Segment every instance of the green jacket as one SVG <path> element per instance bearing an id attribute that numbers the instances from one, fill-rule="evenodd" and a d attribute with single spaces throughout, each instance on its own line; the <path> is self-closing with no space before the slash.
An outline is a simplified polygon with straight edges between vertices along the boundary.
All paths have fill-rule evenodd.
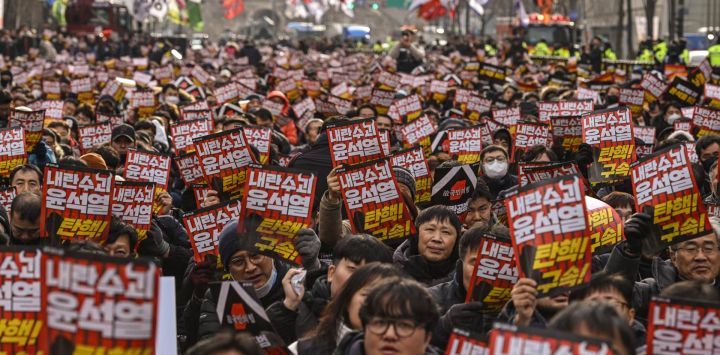
<path id="1" fill-rule="evenodd" d="M 708 48 L 708 57 L 710 61 L 711 66 L 716 67 L 720 67 L 720 44 L 716 44 Z"/>
<path id="2" fill-rule="evenodd" d="M 655 57 L 658 62 L 663 62 L 668 50 L 666 42 L 663 41 L 653 46 L 653 49 L 655 53 Z"/>
<path id="3" fill-rule="evenodd" d="M 603 58 L 609 60 L 617 60 L 617 56 L 614 51 L 610 48 L 606 48 L 603 54 Z"/>

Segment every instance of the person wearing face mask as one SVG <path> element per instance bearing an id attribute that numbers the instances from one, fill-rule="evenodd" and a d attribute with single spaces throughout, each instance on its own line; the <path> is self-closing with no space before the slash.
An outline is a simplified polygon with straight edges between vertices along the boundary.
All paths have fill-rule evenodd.
<path id="1" fill-rule="evenodd" d="M 711 158 L 708 160 L 713 162 L 708 172 L 708 176 L 710 187 L 711 193 L 707 196 L 705 198 L 703 202 L 709 206 L 715 206 L 716 208 L 720 206 L 720 189 L 718 189 L 718 175 L 717 158 Z"/>
<path id="2" fill-rule="evenodd" d="M 612 85 L 614 86 L 609 87 L 605 98 L 605 102 L 606 108 L 610 108 L 619 106 L 620 92 L 620 88 L 616 86 Z"/>
<path id="3" fill-rule="evenodd" d="M 0 73 L 0 85 L 1 85 L 3 89 L 10 89 L 12 86 L 13 79 L 13 75 L 11 71 L 10 70 L 6 70 L 1 72 Z"/>
<path id="4" fill-rule="evenodd" d="M 177 87 L 172 84 L 167 84 L 162 87 L 162 92 L 161 102 L 174 105 L 178 105 L 180 102 L 179 92 Z"/>
<path id="5" fill-rule="evenodd" d="M 0 127 L 6 127 L 8 123 L 10 111 L 12 110 L 12 96 L 9 91 L 2 90 L 4 91 L 0 91 Z"/>
<path id="6" fill-rule="evenodd" d="M 674 102 L 669 102 L 665 107 L 661 116 L 655 117 L 652 123 L 653 126 L 656 127 L 656 137 L 667 128 L 670 127 L 672 128 L 675 121 L 682 118 L 682 114 L 681 107 L 678 103 Z"/>
<path id="7" fill-rule="evenodd" d="M 517 177 L 509 173 L 509 157 L 507 151 L 502 147 L 498 145 L 490 145 L 482 150 L 480 158 L 482 163 L 482 178 L 489 188 L 493 199 L 495 199 L 501 191 L 509 189 L 518 184 Z"/>
<path id="8" fill-rule="evenodd" d="M 710 171 L 710 167 L 714 164 L 720 154 L 720 136 L 712 134 L 710 134 L 699 138 L 695 145 L 695 150 L 700 163 L 701 163 L 703 168 L 706 173 Z"/>

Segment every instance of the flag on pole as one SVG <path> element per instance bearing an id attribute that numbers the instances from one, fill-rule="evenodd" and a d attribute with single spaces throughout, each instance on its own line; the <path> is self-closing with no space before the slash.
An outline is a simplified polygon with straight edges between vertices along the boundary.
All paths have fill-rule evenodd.
<path id="1" fill-rule="evenodd" d="M 516 15 L 516 17 L 519 21 L 519 24 L 523 27 L 527 27 L 529 23 L 529 18 L 523 4 L 522 0 L 515 0 L 515 3 L 514 7 Z"/>
<path id="2" fill-rule="evenodd" d="M 187 11 L 188 19 L 190 27 L 193 31 L 198 32 L 203 31 L 204 27 L 204 24 L 202 16 L 201 7 L 201 0 L 189 0 L 187 4 Z"/>

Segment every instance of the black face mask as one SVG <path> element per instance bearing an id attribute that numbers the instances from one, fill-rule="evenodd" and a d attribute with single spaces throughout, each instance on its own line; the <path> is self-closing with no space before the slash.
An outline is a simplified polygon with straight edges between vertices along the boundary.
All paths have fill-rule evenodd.
<path id="1" fill-rule="evenodd" d="M 607 95 L 605 101 L 607 105 L 617 104 L 619 101 L 619 97 L 615 95 L 609 95 L 608 97 Z"/>
<path id="2" fill-rule="evenodd" d="M 708 173 L 713 164 L 716 160 L 716 158 L 707 158 L 709 159 L 702 160 L 701 163 L 705 172 Z"/>

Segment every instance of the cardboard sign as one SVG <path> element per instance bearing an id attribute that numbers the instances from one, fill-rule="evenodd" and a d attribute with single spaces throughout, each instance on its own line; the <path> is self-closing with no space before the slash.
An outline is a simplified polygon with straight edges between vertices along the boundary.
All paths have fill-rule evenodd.
<path id="1" fill-rule="evenodd" d="M 515 252 L 520 277 L 533 278 L 537 283 L 538 297 L 549 296 L 565 292 L 590 281 L 590 274 L 591 244 L 586 232 L 588 226 L 582 180 L 577 175 L 556 178 L 525 186 L 520 188 L 518 194 L 505 199 L 505 203 L 512 242 Z"/>
<path id="2" fill-rule="evenodd" d="M 621 88 L 620 91 L 619 104 L 629 107 L 634 117 L 639 117 L 642 113 L 642 108 L 644 101 L 644 91 L 641 89 L 637 89 Z"/>
<path id="3" fill-rule="evenodd" d="M 594 109 L 594 103 L 590 100 L 583 100 L 579 101 L 561 101 L 557 102 L 553 101 L 547 102 L 537 102 L 538 110 L 538 117 L 542 123 L 550 123 L 552 117 L 569 117 L 580 116 L 586 113 L 591 113 Z"/>
<path id="4" fill-rule="evenodd" d="M 693 114 L 693 125 L 698 128 L 697 136 L 698 138 L 709 134 L 720 134 L 720 110 L 710 108 L 701 106 L 695 106 Z"/>
<path id="5" fill-rule="evenodd" d="M 381 159 L 354 166 L 341 168 L 336 171 L 340 184 L 345 207 L 354 233 L 367 233 L 375 236 L 381 240 L 396 239 L 405 237 L 416 232 L 408 210 L 400 193 L 397 181 L 392 172 L 391 165 L 388 159 Z"/>
<path id="6" fill-rule="evenodd" d="M 98 254 L 61 252 L 50 254 L 46 251 L 42 256 L 42 276 L 41 281 L 44 306 L 42 312 L 46 327 L 42 333 L 42 337 L 47 340 L 42 350 L 48 354 L 60 344 L 72 344 L 77 349 L 87 349 L 95 353 L 108 353 L 114 351 L 121 353 L 153 353 L 155 345 L 160 273 L 160 268 L 149 259 L 116 258 Z"/>
<path id="7" fill-rule="evenodd" d="M 152 208 L 155 197 L 155 184 L 150 182 L 142 182 L 116 181 L 113 193 L 112 210 L 112 214 L 118 217 L 124 222 L 130 224 L 137 231 L 138 237 L 138 243 L 147 238 L 147 234 L 151 227 Z"/>
<path id="8" fill-rule="evenodd" d="M 486 335 L 458 328 L 454 328 L 451 334 L 445 354 L 446 355 L 483 355 L 487 354 L 488 338 Z"/>
<path id="9" fill-rule="evenodd" d="M 138 110 L 138 117 L 149 117 L 154 111 L 156 109 L 157 101 L 156 97 L 153 91 L 136 90 L 132 94 L 130 100 L 130 107 Z"/>
<path id="10" fill-rule="evenodd" d="M 720 109 L 720 85 L 714 85 L 707 82 L 704 87 L 704 96 L 707 101 L 709 106 L 716 109 Z"/>
<path id="11" fill-rule="evenodd" d="M 679 77 L 675 77 L 668 88 L 666 94 L 670 101 L 674 100 L 684 104 L 686 106 L 691 106 L 696 105 L 699 101 L 701 94 L 701 89 L 696 87 L 687 81 Z"/>
<path id="12" fill-rule="evenodd" d="M 480 161 L 480 153 L 482 150 L 482 133 L 479 125 L 470 128 L 449 130 L 447 133 L 449 145 L 449 149 L 448 153 L 458 161 L 465 164 L 471 164 Z"/>
<path id="13" fill-rule="evenodd" d="M 270 146 L 272 134 L 272 130 L 270 128 L 245 126 L 243 129 L 248 144 L 256 148 L 259 153 L 258 159 L 260 164 L 264 165 L 269 162 L 270 154 Z"/>
<path id="14" fill-rule="evenodd" d="M 41 209 L 40 228 L 41 237 L 59 238 L 65 240 L 91 240 L 100 243 L 106 239 L 109 231 L 108 227 L 111 216 L 111 199 L 113 195 L 113 175 L 108 171 L 85 168 L 61 168 L 54 164 L 47 164 L 44 170 L 42 192 L 43 200 Z"/>
<path id="15" fill-rule="evenodd" d="M 183 214 L 183 224 L 188 233 L 194 256 L 195 263 L 200 263 L 204 261 L 206 255 L 214 255 L 219 257 L 219 239 L 220 233 L 225 226 L 232 221 L 240 218 L 241 214 L 242 205 L 240 201 L 237 200 L 225 202 Z M 218 266 L 222 264 L 221 260 L 218 260 Z"/>
<path id="16" fill-rule="evenodd" d="M 182 154 L 173 159 L 177 167 L 181 177 L 184 182 L 186 186 L 199 182 L 204 181 L 203 171 L 198 158 L 196 154 L 194 152 L 190 153 Z"/>
<path id="17" fill-rule="evenodd" d="M 204 120 L 214 121 L 214 114 L 212 110 L 208 109 L 202 110 L 181 110 L 181 121 Z"/>
<path id="18" fill-rule="evenodd" d="M 370 104 L 375 105 L 378 114 L 386 114 L 389 108 L 394 100 L 395 94 L 395 90 L 389 91 L 378 89 L 372 89 L 371 96 L 369 102 Z"/>
<path id="19" fill-rule="evenodd" d="M 126 162 L 124 170 L 124 177 L 127 181 L 146 182 L 151 182 L 155 183 L 155 194 L 156 198 L 161 194 L 168 191 L 170 179 L 171 157 L 167 155 L 138 151 L 139 150 L 128 150 L 126 158 Z M 157 215 L 162 207 L 156 199 L 153 207 L 153 213 Z"/>
<path id="20" fill-rule="evenodd" d="M 600 200 L 587 196 L 585 198 L 588 211 L 588 223 L 590 238 L 592 242 L 591 247 L 591 251 L 593 255 L 600 255 L 611 252 L 614 246 L 624 239 L 624 235 L 623 222 L 616 210 Z"/>
<path id="21" fill-rule="evenodd" d="M 246 175 L 246 167 L 252 163 L 256 162 L 250 151 L 242 127 L 217 133 L 195 139 L 194 143 L 199 161 L 206 181 L 213 189 L 219 193 L 221 199 L 226 201 L 241 198 Z"/>
<path id="22" fill-rule="evenodd" d="M 43 306 L 41 295 L 41 280 L 42 274 L 41 253 L 40 249 L 14 246 L 0 248 L 0 283 L 2 291 L 2 300 L 0 300 L 0 321 L 5 330 L 0 338 L 0 351 L 10 354 L 29 353 L 37 353 L 45 341 L 40 335 L 45 323 L 41 314 Z"/>
<path id="23" fill-rule="evenodd" d="M 475 172 L 478 170 L 469 165 L 465 164 L 460 166 L 450 167 L 439 167 L 435 170 L 433 186 L 431 192 L 431 200 L 430 205 L 436 205 L 440 204 L 452 209 L 463 221 L 468 209 L 468 201 L 474 192 L 477 185 L 477 176 Z"/>
<path id="24" fill-rule="evenodd" d="M 194 139 L 202 137 L 212 133 L 214 128 L 213 121 L 209 119 L 199 119 L 195 120 L 186 120 L 170 126 L 170 136 L 174 154 L 190 152 L 195 150 L 193 143 Z"/>
<path id="25" fill-rule="evenodd" d="M 0 129 L 0 177 L 9 178 L 11 171 L 17 166 L 26 164 L 27 160 L 25 130 L 21 127 L 12 128 Z"/>
<path id="26" fill-rule="evenodd" d="M 628 178 L 630 165 L 636 158 L 635 143 L 633 133 L 633 122 L 630 110 L 626 108 L 613 108 L 587 114 L 582 117 L 583 142 L 592 147 L 594 160 L 589 169 L 589 179 L 591 183 L 610 183 Z"/>
<path id="27" fill-rule="evenodd" d="M 511 158 L 514 162 L 516 158 L 516 154 L 518 151 L 525 152 L 533 146 L 541 145 L 550 148 L 553 143 L 549 125 L 526 122 L 516 124 L 515 137 L 515 143 Z"/>
<path id="28" fill-rule="evenodd" d="M 428 138 L 437 131 L 437 126 L 431 121 L 427 115 L 423 115 L 402 127 L 400 130 L 402 134 L 404 143 L 408 146 L 413 146 L 420 143 L 427 138 Z"/>
<path id="29" fill-rule="evenodd" d="M 553 140 L 567 152 L 577 152 L 582 141 L 582 125 L 580 116 L 559 117 L 551 116 L 552 132 Z"/>
<path id="30" fill-rule="evenodd" d="M 112 124 L 108 122 L 101 123 L 92 125 L 82 126 L 78 128 L 79 132 L 79 138 L 80 148 L 82 152 L 89 152 L 94 148 L 111 142 L 112 132 Z"/>
<path id="31" fill-rule="evenodd" d="M 333 167 L 343 164 L 356 164 L 375 159 L 385 157 L 381 148 L 379 139 L 377 125 L 374 119 L 363 119 L 337 123 L 328 125 L 326 130 L 328 138 Z"/>
<path id="32" fill-rule="evenodd" d="M 694 177 L 693 169 L 688 157 L 687 150 L 684 145 L 677 145 L 656 153 L 632 165 L 632 180 L 636 206 L 637 211 L 647 213 L 653 216 L 653 222 L 655 226 L 652 237 L 645 238 L 643 247 L 650 251 L 659 251 L 671 245 L 711 233 L 712 229 L 708 220 L 707 212 Z"/>
<path id="33" fill-rule="evenodd" d="M 521 117 L 520 110 L 519 108 L 505 108 L 503 109 L 493 109 L 492 112 L 493 120 L 507 127 L 517 124 Z"/>
<path id="34" fill-rule="evenodd" d="M 483 236 L 478 250 L 465 302 L 481 302 L 484 309 L 492 313 L 498 313 L 511 298 L 511 291 L 518 279 L 518 272 L 514 255 L 514 250 L 510 240 L 487 234 Z"/>
<path id="35" fill-rule="evenodd" d="M 490 337 L 489 354 L 535 354 L 539 353 L 556 354 L 582 354 L 605 355 L 613 354 L 612 347 L 610 343 L 595 339 L 577 336 L 573 334 L 551 329 L 547 329 L 534 327 L 522 327 L 499 323 L 495 323 L 495 327 L 490 333 Z"/>
<path id="36" fill-rule="evenodd" d="M 44 126 L 43 124 L 44 120 L 44 110 L 34 111 L 29 112 L 16 110 L 10 111 L 8 127 L 13 128 L 23 128 L 25 136 L 25 148 L 27 153 L 31 153 L 37 144 L 42 138 L 42 133 Z"/>
<path id="37" fill-rule="evenodd" d="M 261 253 L 265 253 L 275 256 L 300 264 L 300 257 L 294 246 L 293 240 L 300 229 L 310 226 L 312 218 L 312 208 L 314 200 L 317 177 L 313 174 L 287 168 L 265 167 L 253 164 L 248 169 L 244 190 L 245 194 L 242 201 L 243 231 L 249 235 L 255 242 L 255 246 Z"/>
<path id="38" fill-rule="evenodd" d="M 646 73 L 643 77 L 641 83 L 641 87 L 645 90 L 644 101 L 648 104 L 656 101 L 664 94 L 667 89 L 669 85 L 663 80 L 659 78 L 651 73 Z"/>
<path id="39" fill-rule="evenodd" d="M 716 303 L 676 298 L 667 298 L 653 297 L 650 303 L 649 308 L 647 335 L 647 354 L 665 354 L 669 353 L 684 354 L 697 354 L 706 353 L 713 354 L 720 351 L 720 344 L 714 341 L 718 334 L 720 319 L 720 311 Z"/>
<path id="40" fill-rule="evenodd" d="M 422 103 L 419 95 L 414 94 L 394 101 L 390 108 L 389 112 L 397 112 L 395 116 L 391 115 L 390 117 L 398 124 L 410 122 L 418 118 L 422 113 Z"/>
<path id="41" fill-rule="evenodd" d="M 396 153 L 391 156 L 391 160 L 392 166 L 397 166 L 402 167 L 410 171 L 415 179 L 416 185 L 416 193 L 415 202 L 418 203 L 429 202 L 431 197 L 432 177 L 430 174 L 429 168 L 423 152 L 423 149 L 418 147 Z"/>

